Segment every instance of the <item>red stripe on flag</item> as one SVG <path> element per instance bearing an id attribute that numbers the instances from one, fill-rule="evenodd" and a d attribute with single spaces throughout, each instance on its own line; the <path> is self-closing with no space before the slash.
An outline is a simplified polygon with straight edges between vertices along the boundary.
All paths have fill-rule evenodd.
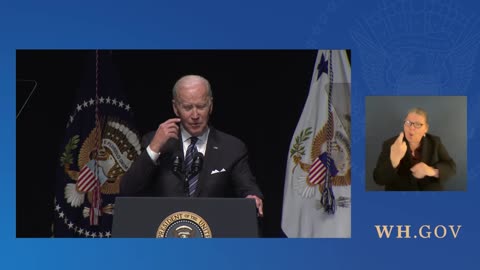
<path id="1" fill-rule="evenodd" d="M 95 177 L 92 172 L 92 174 L 90 174 L 85 178 L 81 180 L 83 181 L 79 181 L 78 186 L 80 190 L 83 190 L 88 188 L 91 187 L 92 184 L 95 183 Z"/>
<path id="2" fill-rule="evenodd" d="M 98 216 L 100 216 L 101 215 L 100 208 L 101 203 L 100 188 L 99 182 L 97 181 L 94 187 L 93 192 L 92 206 L 90 209 L 90 224 L 93 225 L 98 225 Z"/>
<path id="3" fill-rule="evenodd" d="M 309 174 L 313 176 L 317 175 L 326 169 L 324 165 L 322 163 L 321 166 L 316 169 Z"/>
<path id="4" fill-rule="evenodd" d="M 319 158 L 316 158 L 309 171 L 309 182 L 313 184 L 317 184 L 322 183 L 324 182 L 327 170 L 326 166 L 323 163 Z"/>
<path id="5" fill-rule="evenodd" d="M 311 179 L 313 179 L 312 183 L 316 184 L 321 181 L 323 176 L 324 176 L 326 169 L 327 168 L 322 165 L 322 167 L 321 169 L 316 171 L 311 177 Z"/>
<path id="6" fill-rule="evenodd" d="M 312 165 L 312 168 L 311 166 L 310 171 L 317 169 L 322 163 L 321 162 L 318 158 L 317 158 Z"/>
<path id="7" fill-rule="evenodd" d="M 79 183 L 84 183 L 93 182 L 94 178 L 95 180 L 95 176 L 92 172 L 88 172 L 88 173 L 83 176 L 83 177 L 79 179 Z"/>
<path id="8" fill-rule="evenodd" d="M 90 191 L 95 187 L 95 183 L 98 182 L 97 178 L 91 170 L 86 166 L 81 170 L 78 181 L 77 186 L 80 191 L 86 192 Z"/>
<path id="9" fill-rule="evenodd" d="M 91 174 L 91 170 L 86 166 L 85 167 L 84 166 L 80 172 L 79 176 L 79 180 L 85 177 L 85 175 L 89 174 L 90 172 Z"/>
<path id="10" fill-rule="evenodd" d="M 93 182 L 90 182 L 84 187 L 82 191 L 88 192 L 91 191 L 95 188 L 95 181 L 91 181 Z"/>
<path id="11" fill-rule="evenodd" d="M 326 173 L 328 171 L 324 170 L 320 176 L 320 180 L 319 183 L 323 183 L 325 179 Z"/>

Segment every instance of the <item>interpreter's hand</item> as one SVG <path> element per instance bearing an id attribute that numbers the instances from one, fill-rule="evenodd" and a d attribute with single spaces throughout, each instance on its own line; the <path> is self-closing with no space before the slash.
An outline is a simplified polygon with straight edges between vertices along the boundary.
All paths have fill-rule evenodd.
<path id="1" fill-rule="evenodd" d="M 179 128 L 178 123 L 180 123 L 181 119 L 179 118 L 171 118 L 173 119 L 168 119 L 168 120 L 159 125 L 158 129 L 157 129 L 153 138 L 149 145 L 151 150 L 157 153 L 159 153 L 162 149 L 166 142 L 171 138 L 179 139 Z"/>
<path id="2" fill-rule="evenodd" d="M 259 217 L 263 217 L 263 201 L 258 196 L 254 195 L 249 195 L 245 197 L 248 198 L 255 199 L 256 207 L 258 211 L 258 215 Z"/>
<path id="3" fill-rule="evenodd" d="M 410 170 L 415 178 L 420 179 L 424 178 L 426 176 L 434 177 L 438 177 L 438 170 L 434 168 L 429 166 L 423 162 L 420 162 L 413 166 Z"/>
<path id="4" fill-rule="evenodd" d="M 393 168 L 396 168 L 399 164 L 401 160 L 404 156 L 407 150 L 407 147 L 406 142 L 403 141 L 404 136 L 404 132 L 401 132 L 395 141 L 391 146 L 390 153 L 390 158 Z"/>

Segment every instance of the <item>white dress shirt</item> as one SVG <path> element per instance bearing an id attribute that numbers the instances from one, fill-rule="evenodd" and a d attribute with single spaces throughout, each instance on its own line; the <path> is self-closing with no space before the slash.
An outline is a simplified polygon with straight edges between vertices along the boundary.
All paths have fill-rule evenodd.
<path id="1" fill-rule="evenodd" d="M 207 129 L 202 135 L 197 137 L 198 139 L 197 143 L 195 145 L 197 149 L 197 151 L 203 153 L 201 154 L 205 155 L 208 138 L 209 132 L 210 130 L 207 126 Z M 183 149 L 184 157 L 186 156 L 186 152 L 191 142 L 190 141 L 190 137 L 192 137 L 183 127 L 181 124 L 180 129 L 181 133 L 181 137 L 183 144 Z M 156 162 L 158 159 L 161 153 L 157 153 L 155 152 L 148 146 L 146 150 L 152 161 Z"/>

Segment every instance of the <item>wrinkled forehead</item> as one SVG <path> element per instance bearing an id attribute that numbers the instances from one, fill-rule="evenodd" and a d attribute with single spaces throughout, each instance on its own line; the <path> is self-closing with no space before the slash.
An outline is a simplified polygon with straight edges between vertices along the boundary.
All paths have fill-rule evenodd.
<path id="1" fill-rule="evenodd" d="M 183 103 L 197 103 L 195 104 L 204 103 L 209 103 L 211 99 L 210 99 L 208 95 L 208 91 L 199 89 L 191 89 L 185 88 L 185 89 L 178 91 L 177 96 L 175 100 L 178 102 Z"/>
<path id="2" fill-rule="evenodd" d="M 413 113 L 409 113 L 406 117 L 405 120 L 407 120 L 411 122 L 413 122 L 425 124 L 426 122 L 425 116 L 417 113 L 411 112 Z"/>
<path id="3" fill-rule="evenodd" d="M 177 87 L 177 96 L 186 97 L 207 97 L 208 95 L 208 86 L 203 82 L 205 81 L 197 80 L 189 80 L 179 84 Z"/>

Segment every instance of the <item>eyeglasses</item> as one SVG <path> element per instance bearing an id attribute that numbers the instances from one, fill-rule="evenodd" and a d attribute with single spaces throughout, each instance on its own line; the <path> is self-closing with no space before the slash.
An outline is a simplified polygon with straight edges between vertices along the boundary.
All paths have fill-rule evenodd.
<path id="1" fill-rule="evenodd" d="M 413 126 L 417 129 L 421 128 L 424 124 L 416 122 L 410 122 L 409 120 L 405 120 L 404 122 L 404 126 L 408 126 L 409 127 Z"/>

